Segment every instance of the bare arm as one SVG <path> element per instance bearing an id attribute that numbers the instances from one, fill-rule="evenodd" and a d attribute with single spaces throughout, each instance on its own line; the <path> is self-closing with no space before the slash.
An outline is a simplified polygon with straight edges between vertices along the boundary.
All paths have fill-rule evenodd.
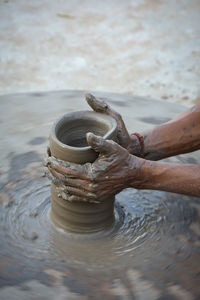
<path id="1" fill-rule="evenodd" d="M 168 191 L 200 197 L 200 166 L 192 165 L 185 165 L 157 162 L 146 160 L 132 155 L 125 149 L 113 141 L 105 140 L 101 137 L 96 136 L 91 133 L 87 135 L 88 144 L 96 151 L 100 153 L 98 159 L 92 164 L 88 163 L 84 165 L 79 165 L 57 160 L 53 157 L 49 157 L 47 166 L 50 172 L 61 184 L 58 188 L 60 195 L 64 191 L 67 200 L 73 201 L 77 196 L 81 196 L 80 201 L 89 201 L 94 202 L 99 200 L 102 201 L 128 187 L 132 187 L 138 189 L 147 189 Z M 68 193 L 72 195 L 67 196 Z"/>
<path id="2" fill-rule="evenodd" d="M 121 146 L 125 148 L 132 154 L 137 156 L 143 156 L 146 159 L 153 160 L 157 160 L 176 155 L 191 152 L 200 149 L 200 103 L 187 110 L 168 122 L 162 124 L 154 127 L 152 129 L 145 131 L 141 134 L 144 140 L 144 151 L 143 155 L 141 155 L 141 146 L 138 139 L 135 135 L 129 135 L 125 125 L 122 118 L 120 114 L 116 112 L 105 102 L 101 99 L 98 99 L 89 93 L 86 97 L 86 100 L 93 110 L 102 113 L 108 114 L 112 116 L 116 119 L 118 126 L 118 142 Z"/>
<path id="3" fill-rule="evenodd" d="M 151 129 L 142 133 L 144 140 L 144 158 L 152 160 L 157 160 L 176 155 L 191 152 L 200 149 L 200 104 L 197 104 L 168 122 L 154 127 Z M 136 137 L 132 135 L 131 148 L 131 153 L 137 155 L 140 151 L 140 146 L 138 141 Z"/>
<path id="4" fill-rule="evenodd" d="M 168 163 L 157 162 L 149 161 L 145 161 L 142 166 L 141 171 L 141 175 L 144 179 L 143 181 L 141 178 L 141 184 L 137 187 L 140 189 L 145 189 L 160 190 L 177 193 L 190 195 L 200 197 L 200 166 L 198 165 L 188 164 L 184 165 Z M 133 181 L 130 185 L 134 187 L 135 179 Z M 130 168 L 130 173 L 132 172 Z"/>
<path id="5" fill-rule="evenodd" d="M 118 126 L 118 131 L 117 136 L 119 145 L 111 141 L 107 141 L 100 137 L 97 137 L 92 134 L 88 135 L 88 144 L 96 151 L 100 153 L 99 157 L 93 164 L 77 165 L 57 160 L 53 157 L 49 157 L 47 165 L 52 179 L 57 183 L 59 183 L 58 190 L 60 194 L 64 192 L 65 197 L 71 201 L 75 198 L 80 197 L 80 201 L 84 200 L 93 202 L 117 193 L 123 189 L 129 187 L 133 187 L 139 189 L 147 189 L 160 190 L 196 196 L 200 197 L 200 165 L 184 165 L 164 163 L 153 161 L 172 156 L 194 151 L 200 149 L 200 103 L 168 122 L 155 127 L 143 133 L 144 141 L 144 159 L 139 157 L 141 148 L 137 136 L 130 136 L 120 115 L 109 107 L 106 103 L 97 99 L 90 94 L 85 97 L 89 105 L 96 111 L 111 115 L 116 119 Z"/>

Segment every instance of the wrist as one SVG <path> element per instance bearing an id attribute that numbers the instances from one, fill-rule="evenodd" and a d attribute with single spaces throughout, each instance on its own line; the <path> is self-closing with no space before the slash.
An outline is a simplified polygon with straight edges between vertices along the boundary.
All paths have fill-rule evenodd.
<path id="1" fill-rule="evenodd" d="M 144 180 L 146 176 L 146 164 L 147 164 L 145 159 L 132 155 L 129 156 L 131 157 L 130 164 L 128 177 L 129 181 L 129 187 L 138 188 L 141 186 L 141 188 L 142 188 Z"/>
<path id="2" fill-rule="evenodd" d="M 131 160 L 128 177 L 129 179 L 129 187 L 132 187 L 138 189 L 144 189 L 152 183 L 150 183 L 151 179 L 151 176 L 153 164 L 153 162 L 134 156 L 131 155 Z"/>
<path id="3" fill-rule="evenodd" d="M 132 133 L 131 135 L 130 133 L 130 141 L 129 145 L 127 149 L 130 154 L 135 155 L 139 157 L 143 157 L 144 147 L 144 143 L 143 138 L 140 134 L 136 133 Z"/>

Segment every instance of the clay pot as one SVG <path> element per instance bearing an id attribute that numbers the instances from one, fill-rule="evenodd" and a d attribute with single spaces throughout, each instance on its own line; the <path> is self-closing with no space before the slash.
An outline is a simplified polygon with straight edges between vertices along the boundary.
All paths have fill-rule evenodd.
<path id="1" fill-rule="evenodd" d="M 103 136 L 104 138 L 116 140 L 117 126 L 115 119 L 107 115 L 90 111 L 80 111 L 66 114 L 55 122 L 50 133 L 50 148 L 52 156 L 65 161 L 81 164 L 88 162 L 94 162 L 98 155 L 87 143 L 86 136 L 86 132 L 92 132 L 97 135 Z M 54 224 L 65 231 L 78 232 L 96 232 L 108 228 L 113 225 L 114 217 L 114 197 L 107 199 L 99 204 L 76 201 L 70 202 L 58 197 L 55 185 L 52 182 L 51 189 L 51 218 Z"/>

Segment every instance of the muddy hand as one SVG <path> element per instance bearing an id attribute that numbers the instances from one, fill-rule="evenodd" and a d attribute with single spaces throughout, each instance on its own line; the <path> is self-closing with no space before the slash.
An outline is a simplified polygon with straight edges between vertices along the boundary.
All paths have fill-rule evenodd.
<path id="1" fill-rule="evenodd" d="M 88 144 L 96 151 L 100 153 L 98 158 L 93 164 L 89 163 L 82 165 L 60 161 L 52 157 L 48 157 L 48 168 L 51 174 L 57 179 L 60 184 L 57 188 L 59 194 L 65 199 L 71 201 L 79 200 L 77 201 L 99 202 L 103 201 L 111 196 L 116 194 L 125 188 L 129 186 L 129 181 L 133 180 L 133 176 L 129 177 L 129 170 L 134 170 L 134 176 L 136 184 L 138 183 L 140 172 L 140 159 L 131 155 L 126 150 L 113 141 L 105 140 L 101 137 L 100 137 L 88 132 L 87 137 Z"/>
<path id="2" fill-rule="evenodd" d="M 82 184 L 90 178 L 91 168 L 91 164 L 89 163 L 82 165 L 67 162 L 58 159 L 52 156 L 48 148 L 47 149 L 47 158 L 45 164 L 47 168 L 45 173 L 49 180 L 53 182 L 57 187 L 56 189 L 59 197 L 61 197 L 66 200 L 71 201 L 77 201 L 98 202 L 96 196 L 90 193 L 89 190 L 87 192 L 74 190 L 72 184 L 72 187 L 70 186 L 74 179 L 77 178 L 77 173 L 80 179 L 75 179 L 78 186 Z"/>
<path id="3" fill-rule="evenodd" d="M 100 99 L 98 99 L 92 95 L 91 94 L 87 94 L 85 95 L 87 102 L 93 110 L 100 113 L 104 113 L 110 115 L 117 121 L 118 131 L 117 135 L 118 141 L 119 144 L 123 147 L 127 149 L 129 147 L 130 141 L 130 137 L 123 120 L 120 114 L 113 110 L 107 103 Z"/>

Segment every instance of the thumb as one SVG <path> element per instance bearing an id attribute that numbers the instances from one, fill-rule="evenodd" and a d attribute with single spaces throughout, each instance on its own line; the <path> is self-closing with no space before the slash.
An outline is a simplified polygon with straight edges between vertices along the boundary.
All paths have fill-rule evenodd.
<path id="1" fill-rule="evenodd" d="M 104 113 L 109 113 L 107 112 L 108 108 L 108 105 L 103 101 L 99 100 L 91 94 L 86 94 L 85 97 L 87 102 L 92 109 L 97 112 Z"/>
<path id="2" fill-rule="evenodd" d="M 89 145 L 90 146 L 91 146 L 93 150 L 100 153 L 105 154 L 113 153 L 114 147 L 115 149 L 115 144 L 114 142 L 109 140 L 105 140 L 103 137 L 95 135 L 96 134 L 91 133 L 87 133 L 86 135 L 87 141 Z"/>

